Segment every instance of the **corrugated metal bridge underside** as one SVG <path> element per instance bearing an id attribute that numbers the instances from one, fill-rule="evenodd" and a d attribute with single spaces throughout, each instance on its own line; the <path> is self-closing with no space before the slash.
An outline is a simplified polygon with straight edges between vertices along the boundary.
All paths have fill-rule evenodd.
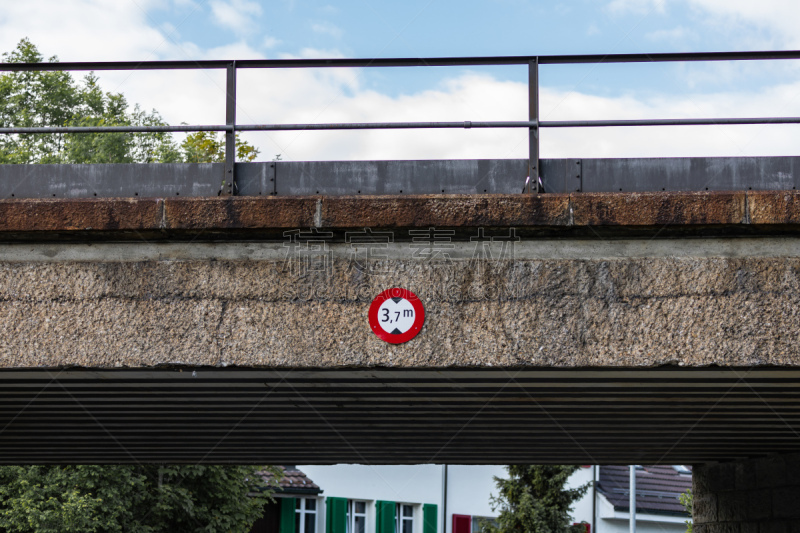
<path id="1" fill-rule="evenodd" d="M 741 458 L 800 450 L 800 370 L 770 369 L 599 369 L 483 370 L 267 370 L 185 367 L 180 369 L 92 371 L 75 369 L 3 371 L 0 375 L 0 460 L 4 463 L 133 463 L 137 462 L 301 464 L 316 463 L 485 463 L 682 464 Z"/>

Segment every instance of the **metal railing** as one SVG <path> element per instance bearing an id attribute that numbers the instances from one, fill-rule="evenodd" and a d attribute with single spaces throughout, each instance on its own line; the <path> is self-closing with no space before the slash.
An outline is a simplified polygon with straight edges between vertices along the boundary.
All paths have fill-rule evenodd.
<path id="1" fill-rule="evenodd" d="M 542 192 L 541 182 L 538 178 L 540 169 L 539 128 L 646 126 L 747 125 L 758 124 L 800 124 L 800 117 L 765 117 L 731 118 L 543 121 L 539 119 L 539 66 L 550 64 L 576 64 L 775 60 L 800 59 L 800 51 L 776 51 L 589 55 L 564 55 L 427 58 L 241 60 L 116 62 L 0 63 L 0 71 L 28 71 L 173 70 L 226 69 L 226 124 L 217 125 L 137 126 L 79 127 L 75 126 L 31 127 L 0 127 L 0 134 L 83 133 L 124 132 L 136 133 L 218 131 L 225 133 L 225 163 L 221 194 L 235 194 L 235 136 L 237 131 L 274 131 L 392 129 L 525 128 L 529 129 L 529 152 L 528 175 L 533 177 L 526 186 L 526 192 Z M 528 65 L 528 121 L 393 122 L 301 124 L 236 124 L 236 96 L 237 70 L 242 69 L 330 68 L 354 67 L 490 66 Z"/>

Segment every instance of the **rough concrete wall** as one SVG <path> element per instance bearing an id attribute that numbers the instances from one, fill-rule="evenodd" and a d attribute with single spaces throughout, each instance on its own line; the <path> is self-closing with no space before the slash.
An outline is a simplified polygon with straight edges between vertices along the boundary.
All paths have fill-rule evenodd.
<path id="1" fill-rule="evenodd" d="M 378 366 L 433 367 L 462 366 L 557 366 L 650 366 L 667 364 L 744 366 L 759 365 L 800 366 L 800 346 L 796 343 L 800 324 L 800 258 L 744 258 L 530 259 L 487 261 L 456 260 L 449 263 L 408 260 L 375 261 L 360 267 L 345 259 L 333 257 L 324 271 L 302 271 L 280 260 L 200 261 L 0 262 L 0 364 L 4 368 L 78 365 L 90 367 L 145 366 L 171 363 L 284 367 Z M 411 289 L 422 299 L 427 315 L 423 332 L 404 345 L 388 345 L 371 333 L 366 316 L 372 298 L 392 285 Z"/>
<path id="2" fill-rule="evenodd" d="M 693 509 L 694 533 L 792 533 L 800 530 L 800 454 L 775 455 L 760 459 L 730 463 L 695 466 L 693 470 L 694 505 Z"/>

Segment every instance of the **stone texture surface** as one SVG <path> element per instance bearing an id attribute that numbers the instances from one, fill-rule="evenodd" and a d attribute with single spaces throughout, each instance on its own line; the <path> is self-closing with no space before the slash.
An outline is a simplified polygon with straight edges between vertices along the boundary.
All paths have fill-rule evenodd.
<path id="1" fill-rule="evenodd" d="M 382 227 L 387 228 L 410 227 L 517 226 L 566 226 L 570 223 L 569 208 L 570 196 L 565 194 L 537 195 L 522 194 L 518 195 L 468 195 L 394 196 L 365 196 L 325 198 L 322 202 L 321 223 L 322 227 Z"/>
<path id="2" fill-rule="evenodd" d="M 289 229 L 315 226 L 320 199 L 307 197 L 229 197 L 193 198 L 169 198 L 164 200 L 164 229 L 212 230 L 225 229 L 257 229 L 266 228 Z"/>
<path id="3" fill-rule="evenodd" d="M 0 232 L 18 232 L 22 231 L 41 232 L 71 231 L 153 230 L 161 228 L 163 200 L 130 198 L 126 199 L 76 199 L 72 200 L 54 199 L 0 200 Z"/>
<path id="4" fill-rule="evenodd" d="M 720 533 L 732 531 L 748 532 L 795 531 L 800 512 L 800 478 L 786 473 L 797 473 L 800 468 L 800 454 L 786 454 L 728 463 L 695 465 L 693 469 L 694 500 L 693 517 L 695 531 L 703 531 L 707 533 Z M 751 480 L 751 484 L 743 485 L 728 483 L 731 477 Z"/>
<path id="5" fill-rule="evenodd" d="M 451 264 L 408 259 L 366 262 L 331 259 L 327 269 L 307 272 L 300 262 L 264 261 L 24 262 L 0 262 L 0 365 L 5 368 L 46 366 L 135 367 L 172 363 L 285 367 L 384 366 L 424 367 L 472 366 L 638 367 L 668 364 L 744 366 L 761 365 L 800 366 L 800 258 L 652 258 L 621 260 L 454 260 Z M 404 345 L 388 345 L 372 334 L 367 324 L 367 311 L 372 298 L 391 285 L 412 289 L 426 305 L 426 323 L 420 335 Z M 735 486 L 737 477 L 732 474 L 728 485 Z"/>
<path id="6" fill-rule="evenodd" d="M 609 225 L 618 226 L 695 225 L 720 225 L 741 224 L 746 221 L 746 192 L 658 192 L 638 193 L 584 193 L 571 195 L 575 224 L 598 226 Z"/>
<path id="7" fill-rule="evenodd" d="M 791 191 L 748 191 L 748 205 L 751 224 L 767 225 L 790 224 L 800 224 L 800 191 L 793 190 Z"/>
<path id="8" fill-rule="evenodd" d="M 760 227 L 776 227 L 782 231 L 800 229 L 800 204 L 797 192 L 788 191 L 740 192 L 577 193 L 571 194 L 364 196 L 320 197 L 223 197 L 199 198 L 0 200 L 0 240 L 25 237 L 25 233 L 76 233 L 91 239 L 92 233 L 160 230 L 164 237 L 182 232 L 194 234 L 205 231 L 215 240 L 221 232 L 266 232 L 313 227 L 330 229 L 448 227 L 452 228 L 513 227 L 535 231 L 549 230 L 556 232 L 604 227 L 619 231 L 654 227 L 658 228 L 701 229 L 725 227 L 730 232 L 752 231 Z"/>

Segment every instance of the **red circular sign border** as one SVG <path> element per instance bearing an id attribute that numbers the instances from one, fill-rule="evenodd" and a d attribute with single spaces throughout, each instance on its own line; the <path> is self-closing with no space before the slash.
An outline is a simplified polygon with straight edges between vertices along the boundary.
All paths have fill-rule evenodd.
<path id="1" fill-rule="evenodd" d="M 373 332 L 380 338 L 385 341 L 392 344 L 401 344 L 407 342 L 415 337 L 421 330 L 425 320 L 425 311 L 421 301 L 411 290 L 395 287 L 386 290 L 379 294 L 372 302 L 368 313 L 369 323 Z M 415 313 L 415 319 L 411 328 L 403 334 L 392 334 L 385 331 L 378 323 L 378 312 L 381 305 L 388 299 L 398 296 L 409 301 L 414 309 Z"/>

